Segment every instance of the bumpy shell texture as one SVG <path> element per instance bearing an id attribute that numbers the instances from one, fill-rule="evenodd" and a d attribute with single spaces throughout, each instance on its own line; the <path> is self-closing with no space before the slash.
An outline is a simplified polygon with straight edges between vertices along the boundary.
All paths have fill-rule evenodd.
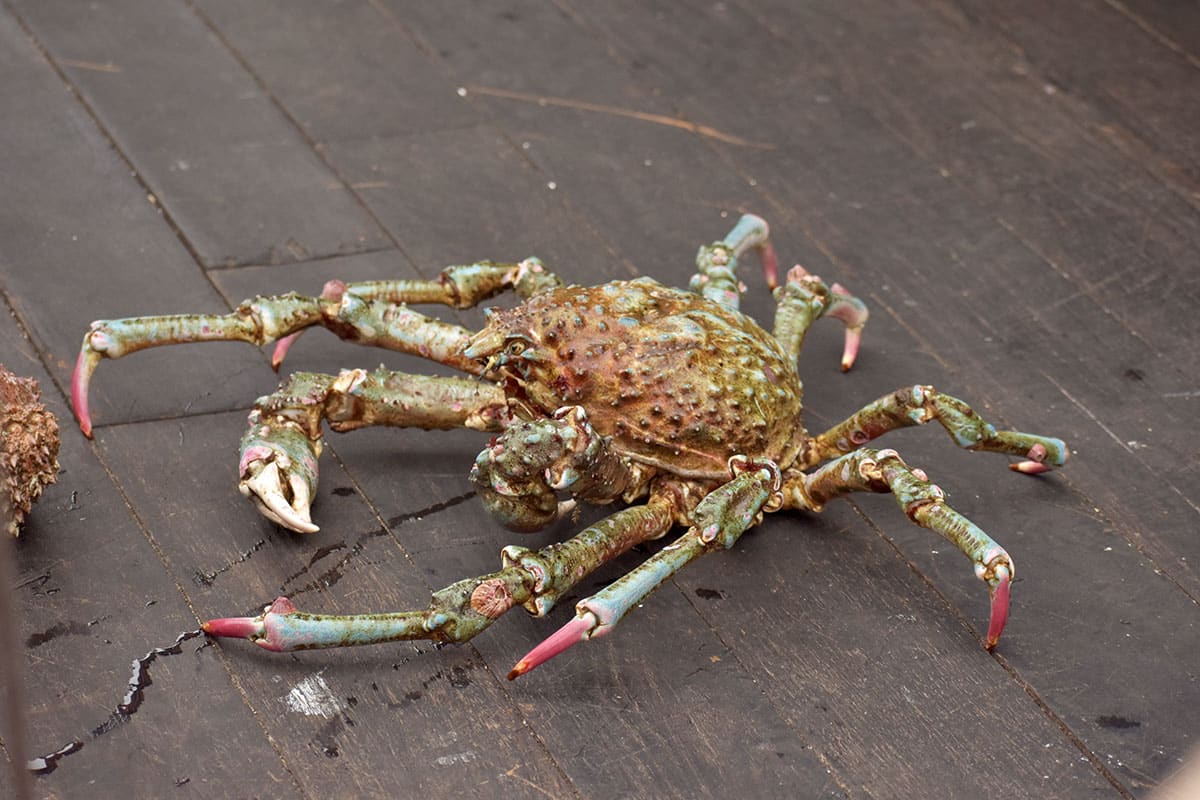
<path id="1" fill-rule="evenodd" d="M 59 468 L 57 457 L 60 444 L 58 423 L 54 415 L 41 404 L 39 387 L 34 379 L 17 377 L 0 365 L 0 496 L 0 502 L 7 503 L 7 532 L 14 536 L 18 535 L 22 523 L 45 486 L 55 482 Z"/>

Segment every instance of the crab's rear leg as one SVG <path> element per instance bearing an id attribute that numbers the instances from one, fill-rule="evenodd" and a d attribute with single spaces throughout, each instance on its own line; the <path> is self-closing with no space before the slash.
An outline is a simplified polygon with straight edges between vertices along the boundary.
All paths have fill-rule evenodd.
<path id="1" fill-rule="evenodd" d="M 818 277 L 810 274 L 798 264 L 788 271 L 785 284 L 776 290 L 777 311 L 773 333 L 792 359 L 797 359 L 809 328 L 819 317 L 828 316 L 842 321 L 845 327 L 845 341 L 841 365 L 843 371 L 849 370 L 856 359 L 864 327 L 869 317 L 868 310 L 863 302 L 851 294 L 839 284 L 827 285 Z"/>
<path id="2" fill-rule="evenodd" d="M 102 358 L 117 358 L 149 347 L 207 341 L 243 341 L 258 345 L 279 341 L 271 362 L 277 369 L 292 341 L 306 328 L 320 324 L 347 340 L 421 356 L 476 374 L 483 367 L 461 354 L 472 333 L 461 327 L 431 319 L 408 309 L 404 304 L 442 304 L 457 308 L 466 308 L 509 288 L 526 297 L 546 287 L 562 283 L 535 258 L 516 263 L 479 262 L 475 264 L 447 267 L 436 280 L 403 280 L 351 283 L 328 281 L 320 298 L 291 293 L 243 301 L 233 312 L 223 315 L 184 314 L 95 321 L 84 338 L 72 380 L 72 405 L 83 432 L 90 437 L 92 428 L 87 395 L 91 377 Z"/>
<path id="3" fill-rule="evenodd" d="M 851 451 L 891 430 L 923 424 L 935 420 L 943 426 L 957 445 L 969 450 L 1004 453 L 1025 459 L 1011 465 L 1012 469 L 1028 474 L 1038 474 L 1064 465 L 1069 456 L 1069 450 L 1061 439 L 1013 431 L 999 431 L 984 420 L 964 402 L 925 385 L 915 385 L 900 389 L 875 401 L 815 438 L 805 456 L 806 467 Z"/>
<path id="4" fill-rule="evenodd" d="M 742 533 L 760 520 L 763 511 L 779 507 L 780 472 L 772 462 L 752 460 L 736 455 L 730 462 L 733 479 L 715 489 L 698 504 L 691 517 L 692 525 L 685 534 L 602 591 L 577 603 L 575 617 L 523 657 L 508 675 L 510 681 L 579 643 L 609 633 L 633 607 L 686 565 L 711 550 L 732 547 Z"/>
<path id="5" fill-rule="evenodd" d="M 812 473 L 789 472 L 782 485 L 787 507 L 818 511 L 831 499 L 853 492 L 891 492 L 910 520 L 947 538 L 972 561 L 976 575 L 987 584 L 991 601 L 991 611 L 985 646 L 989 651 L 996 646 L 1008 616 L 1010 587 L 1014 572 L 1013 562 L 1007 552 L 976 525 L 946 504 L 942 490 L 928 480 L 924 472 L 908 467 L 894 450 L 877 450 L 862 448 L 823 465 Z"/>
<path id="6" fill-rule="evenodd" d="M 258 399 L 250 415 L 248 429 L 242 440 L 239 470 L 241 492 L 253 499 L 261 512 L 271 520 L 299 532 L 317 531 L 309 516 L 309 505 L 316 492 L 323 421 L 336 431 L 347 431 L 371 425 L 433 429 L 469 428 L 499 432 L 508 413 L 504 393 L 493 384 L 465 378 L 416 375 L 382 369 L 369 373 L 363 370 L 345 370 L 337 376 L 317 373 L 296 373 L 283 382 L 276 392 Z"/>
<path id="7" fill-rule="evenodd" d="M 691 280 L 690 288 L 710 300 L 734 310 L 738 309 L 742 286 L 736 276 L 737 261 L 746 251 L 753 249 L 758 253 L 762 268 L 770 288 L 775 288 L 777 280 L 777 258 L 769 239 L 769 227 L 763 218 L 747 213 L 741 217 L 736 225 L 723 240 L 700 248 L 696 258 L 697 272 Z"/>
<path id="8" fill-rule="evenodd" d="M 460 581 L 435 592 L 426 610 L 349 616 L 309 614 L 298 611 L 286 597 L 278 598 L 257 617 L 222 618 L 204 622 L 203 629 L 210 635 L 248 639 L 262 648 L 275 651 L 332 647 L 414 639 L 461 642 L 475 636 L 511 608 L 520 604 L 539 617 L 551 608 L 556 600 L 592 571 L 640 542 L 660 537 L 671 528 L 677 510 L 670 495 L 652 495 L 647 504 L 624 509 L 590 526 L 569 540 L 532 551 L 517 546 L 504 549 L 504 566 L 499 572 Z"/>

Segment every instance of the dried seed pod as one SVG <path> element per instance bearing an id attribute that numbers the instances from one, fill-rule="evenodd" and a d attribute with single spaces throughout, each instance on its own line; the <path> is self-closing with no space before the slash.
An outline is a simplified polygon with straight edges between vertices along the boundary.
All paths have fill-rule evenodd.
<path id="1" fill-rule="evenodd" d="M 17 377 L 0 365 L 0 501 L 8 505 L 7 530 L 13 536 L 18 535 L 20 526 L 45 486 L 55 482 L 59 468 L 57 457 L 60 444 L 58 423 L 54 415 L 40 403 L 40 388 L 34 379 Z"/>

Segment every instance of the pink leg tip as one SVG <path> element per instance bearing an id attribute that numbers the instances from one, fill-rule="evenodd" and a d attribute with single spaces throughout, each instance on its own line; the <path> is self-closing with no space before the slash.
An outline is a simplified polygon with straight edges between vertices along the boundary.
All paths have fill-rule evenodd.
<path id="1" fill-rule="evenodd" d="M 1008 465 L 1011 469 L 1024 474 L 1035 475 L 1051 471 L 1053 468 L 1043 463 L 1028 460 Z"/>
<path id="2" fill-rule="evenodd" d="M 842 371 L 845 372 L 850 369 L 856 360 L 860 345 L 862 336 L 862 328 L 856 329 L 847 328 L 845 335 L 845 343 L 841 366 Z"/>
<path id="3" fill-rule="evenodd" d="M 204 632 L 211 636 L 248 639 L 257 637 L 262 635 L 264 627 L 261 619 L 249 617 L 236 617 L 232 618 L 217 618 L 205 622 L 200 626 Z"/>
<path id="4" fill-rule="evenodd" d="M 285 359 L 287 353 L 291 346 L 300 335 L 301 331 L 297 331 L 278 340 L 273 351 L 271 362 L 273 370 L 277 371 Z"/>
<path id="5" fill-rule="evenodd" d="M 508 674 L 508 680 L 513 680 L 588 638 L 589 633 L 599 624 L 596 618 L 591 612 L 584 612 L 579 616 L 574 618 L 524 656 Z"/>
<path id="6" fill-rule="evenodd" d="M 991 614 L 985 647 L 989 652 L 994 649 L 1006 624 L 1009 608 L 1011 579 L 1007 568 L 1003 567 L 997 567 L 998 584 L 990 590 L 991 598 Z"/>
<path id="7" fill-rule="evenodd" d="M 72 408 L 82 431 L 87 438 L 92 439 L 92 423 L 90 417 L 88 394 L 90 378 L 101 356 L 88 348 L 85 341 L 85 346 L 80 350 L 72 377 L 72 391 L 71 396 Z"/>
<path id="8" fill-rule="evenodd" d="M 776 253 L 772 244 L 768 241 L 758 247 L 758 253 L 763 271 L 768 287 L 773 291 L 778 285 L 778 261 Z"/>

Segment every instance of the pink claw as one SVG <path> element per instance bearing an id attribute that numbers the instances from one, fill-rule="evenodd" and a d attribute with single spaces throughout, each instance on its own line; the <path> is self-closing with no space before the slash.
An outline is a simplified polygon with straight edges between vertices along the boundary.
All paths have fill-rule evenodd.
<path id="1" fill-rule="evenodd" d="M 212 619 L 202 623 L 201 628 L 208 635 L 219 637 L 250 639 L 261 636 L 264 630 L 263 622 L 259 618 L 249 617 L 233 617 Z"/>
<path id="2" fill-rule="evenodd" d="M 514 667 L 507 676 L 509 680 L 513 680 L 563 652 L 576 644 L 589 638 L 589 633 L 599 625 L 598 620 L 592 612 L 586 611 L 571 620 L 525 655 Z"/>
<path id="3" fill-rule="evenodd" d="M 72 378 L 72 408 L 82 431 L 87 438 L 92 439 L 92 422 L 90 416 L 88 397 L 88 390 L 91 376 L 102 357 L 101 354 L 91 350 L 86 339 L 76 363 Z"/>
<path id="4" fill-rule="evenodd" d="M 758 247 L 758 252 L 762 268 L 768 287 L 773 291 L 778 285 L 778 259 L 773 245 L 768 241 Z"/>
<path id="5" fill-rule="evenodd" d="M 991 613 L 985 648 L 991 652 L 997 644 L 1006 623 L 1009 609 L 1011 577 L 1008 568 L 1002 566 L 995 568 L 998 579 L 997 586 L 988 588 L 991 596 Z"/>
<path id="6" fill-rule="evenodd" d="M 285 358 L 288 351 L 291 346 L 300 335 L 302 331 L 297 331 L 278 340 L 275 346 L 272 356 L 271 363 L 273 370 L 278 371 Z"/>
<path id="7" fill-rule="evenodd" d="M 212 619 L 201 624 L 201 629 L 210 636 L 247 639 L 266 650 L 279 651 L 289 649 L 282 643 L 282 639 L 277 635 L 274 626 L 268 626 L 269 617 L 290 614 L 296 612 L 296 607 L 288 598 L 280 596 L 258 617 L 237 617 Z"/>
<path id="8" fill-rule="evenodd" d="M 843 355 L 841 363 L 841 368 L 843 372 L 849 371 L 856 359 L 861 341 L 862 337 L 862 327 L 856 328 L 847 328 L 845 332 L 845 342 Z"/>

